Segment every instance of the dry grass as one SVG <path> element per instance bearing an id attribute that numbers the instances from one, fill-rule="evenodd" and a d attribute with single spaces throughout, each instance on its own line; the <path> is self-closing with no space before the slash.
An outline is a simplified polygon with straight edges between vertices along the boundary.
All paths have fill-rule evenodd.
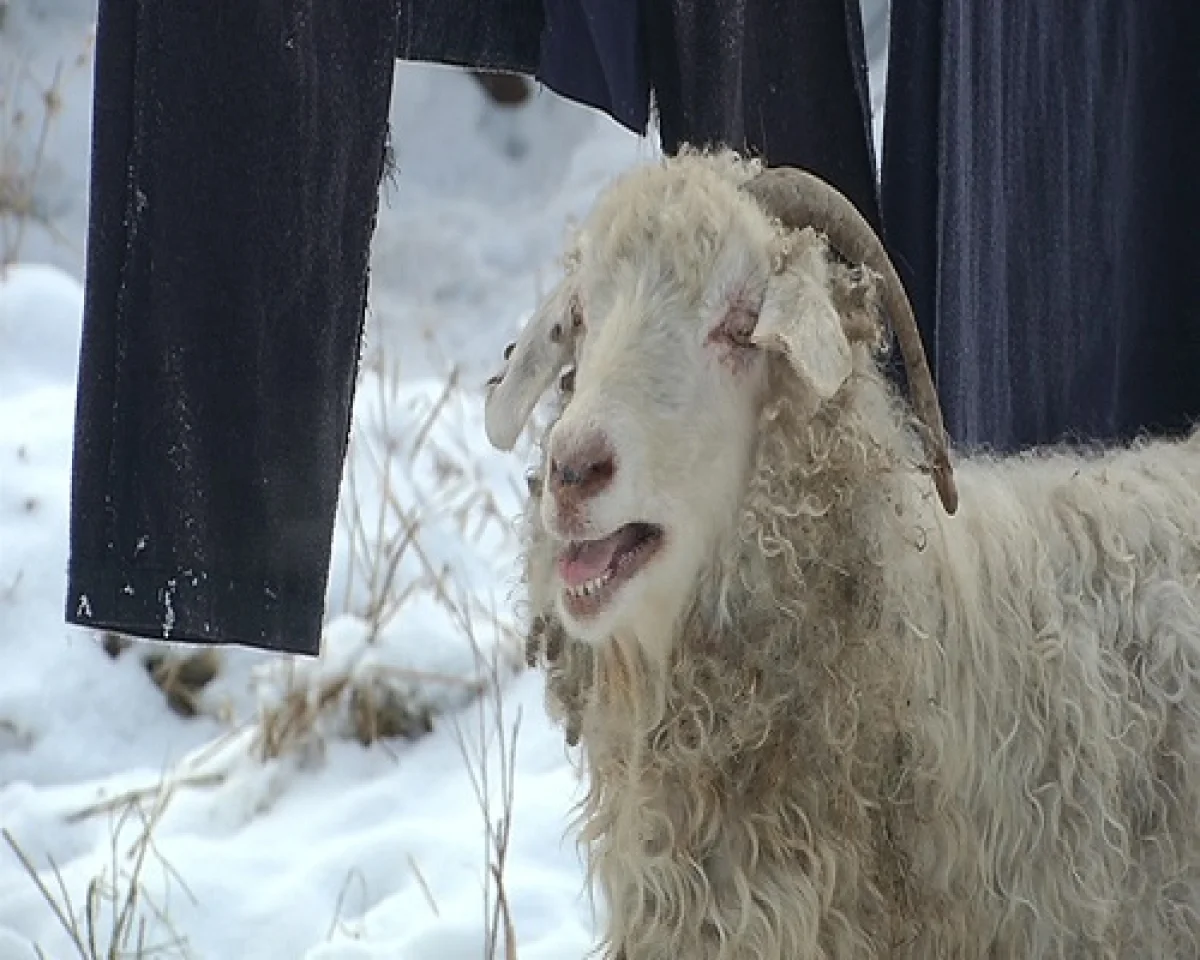
<path id="1" fill-rule="evenodd" d="M 418 596 L 431 597 L 471 645 L 475 668 L 470 676 L 450 676 L 370 666 L 360 670 L 354 661 L 335 670 L 301 670 L 294 659 L 284 666 L 284 694 L 259 715 L 255 742 L 263 760 L 293 752 L 320 749 L 329 735 L 350 735 L 365 745 L 392 737 L 427 733 L 435 718 L 405 691 L 457 685 L 469 710 L 454 717 L 454 731 L 482 817 L 484 829 L 485 960 L 517 960 L 517 935 L 505 887 L 515 785 L 515 759 L 521 716 L 508 717 L 502 695 L 507 680 L 524 667 L 517 635 L 492 603 L 470 593 L 445 565 L 438 565 L 423 540 L 429 516 L 452 516 L 455 532 L 464 539 L 482 536 L 491 524 L 499 524 L 503 535 L 516 536 L 486 479 L 472 469 L 471 441 L 442 429 L 462 390 L 456 370 L 447 377 L 442 391 L 405 424 L 394 416 L 401 406 L 399 369 L 377 354 L 364 366 L 374 382 L 373 418 L 359 418 L 348 454 L 341 521 L 349 546 L 347 590 L 341 606 L 366 624 L 366 639 L 358 654 L 361 658 L 386 640 L 388 626 L 404 616 L 405 606 Z M 411 483 L 415 464 L 424 456 L 433 462 L 438 500 L 423 498 L 420 484 Z M 435 916 L 438 906 L 416 862 L 408 864 Z M 329 930 L 346 932 L 341 902 L 354 878 L 349 875 Z M 478 639 L 485 629 L 491 642 L 485 646 Z"/>
<path id="2" fill-rule="evenodd" d="M 475 731 L 469 738 L 457 724 L 455 734 L 483 820 L 485 865 L 484 896 L 484 960 L 518 960 L 517 937 L 506 888 L 505 877 L 512 825 L 515 794 L 515 764 L 522 714 L 518 707 L 511 722 L 507 721 L 504 700 L 504 685 L 520 667 L 503 643 L 495 643 L 487 655 L 476 641 L 474 627 L 469 618 L 462 626 L 472 645 L 480 671 L 488 680 L 486 693 L 474 705 Z"/>
<path id="3" fill-rule="evenodd" d="M 34 76 L 27 61 L 22 59 L 0 70 L 0 270 L 20 259 L 28 227 L 34 224 L 41 226 L 65 246 L 71 242 L 58 231 L 39 199 L 38 186 L 45 165 L 47 142 L 62 109 L 63 61 L 58 63 L 50 80 L 43 82 Z M 35 90 L 37 109 L 33 115 L 22 105 L 31 86 Z M 81 66 L 88 58 L 82 54 L 76 65 Z"/>
<path id="4" fill-rule="evenodd" d="M 429 402 L 410 405 L 411 418 L 406 421 L 395 416 L 402 406 L 401 387 L 403 380 L 399 363 L 379 349 L 364 363 L 364 382 L 370 381 L 375 390 L 369 414 L 360 408 L 348 452 L 340 520 L 350 546 L 343 608 L 370 623 L 373 636 L 398 616 L 406 603 L 421 592 L 432 596 L 452 615 L 458 612 L 458 599 L 452 599 L 445 586 L 450 571 L 433 563 L 424 538 L 426 519 L 432 515 L 448 518 L 463 541 L 477 540 L 490 530 L 498 529 L 504 537 L 516 537 L 513 523 L 501 508 L 488 479 L 482 474 L 473 451 L 476 443 L 461 429 L 453 430 L 452 413 L 461 407 L 463 388 L 460 371 L 452 365 L 437 396 Z M 426 462 L 436 478 L 435 495 L 412 481 L 419 462 Z M 404 560 L 410 556 L 416 559 L 422 574 L 401 583 L 399 576 Z M 397 485 L 402 478 L 412 498 L 406 502 L 397 494 Z M 365 599 L 355 600 L 350 591 L 357 584 L 365 585 Z M 490 612 L 476 602 L 472 609 L 477 616 Z M 366 488 L 360 472 L 367 471 Z"/>
<path id="5" fill-rule="evenodd" d="M 116 811 L 110 826 L 109 862 L 89 881 L 80 910 L 76 908 L 61 870 L 52 857 L 47 856 L 49 881 L 7 827 L 0 834 L 59 923 L 79 960 L 149 960 L 153 958 L 192 958 L 186 939 L 179 934 L 170 918 L 168 897 L 172 886 L 178 887 L 194 904 L 196 900 L 181 877 L 156 847 L 153 836 L 170 799 L 170 790 L 159 789 L 154 795 L 128 798 Z M 153 861 L 162 869 L 167 895 L 161 903 L 151 895 L 142 877 Z M 122 850 L 126 829 L 135 830 L 135 840 Z M 40 945 L 32 946 L 37 958 L 48 957 Z"/>
<path id="6" fill-rule="evenodd" d="M 467 542 L 498 526 L 503 537 L 515 534 L 486 479 L 472 469 L 471 441 L 449 429 L 450 415 L 462 398 L 459 374 L 452 368 L 436 398 L 411 408 L 407 418 L 398 416 L 403 404 L 400 369 L 377 351 L 364 366 L 364 384 L 375 391 L 366 408 L 359 406 L 347 456 L 339 521 L 348 546 L 346 589 L 340 608 L 366 625 L 366 640 L 347 663 L 314 665 L 291 660 L 270 666 L 268 678 L 280 691 L 264 699 L 258 722 L 258 748 L 263 759 L 276 758 L 290 751 L 318 749 L 327 736 L 352 737 L 364 746 L 397 738 L 413 739 L 431 731 L 438 710 L 417 691 L 442 690 L 456 704 L 467 704 L 486 690 L 489 678 L 479 671 L 469 675 L 452 675 L 381 665 L 371 657 L 387 642 L 386 629 L 404 618 L 407 606 L 418 598 L 430 599 L 454 624 L 466 624 L 484 619 L 495 629 L 499 645 L 516 650 L 517 634 L 476 597 L 455 588 L 452 567 L 436 561 L 428 542 L 430 517 L 449 523 L 455 534 Z M 414 479 L 421 468 L 433 471 L 432 491 Z"/>
<path id="7" fill-rule="evenodd" d="M 520 710 L 510 719 L 505 708 L 504 691 L 507 681 L 524 667 L 519 635 L 498 613 L 494 599 L 472 595 L 466 586 L 454 580 L 448 568 L 436 566 L 422 541 L 422 519 L 433 513 L 452 516 L 456 534 L 468 542 L 495 528 L 511 543 L 517 534 L 473 454 L 473 439 L 445 428 L 463 388 L 458 370 L 453 367 L 440 393 L 418 415 L 415 428 L 404 432 L 391 416 L 399 407 L 400 368 L 379 352 L 366 365 L 379 391 L 374 404 L 375 420 L 362 423 L 354 439 L 382 500 L 374 505 L 374 525 L 367 524 L 357 472 L 359 461 L 351 450 L 347 472 L 348 501 L 344 516 L 352 549 L 350 567 L 367 586 L 365 603 L 356 611 L 370 624 L 373 643 L 411 597 L 422 593 L 433 597 L 471 647 L 474 669 L 469 710 L 455 716 L 453 730 L 480 810 L 484 829 L 484 960 L 518 960 L 517 936 L 505 885 L 514 800 L 516 751 L 521 721 Z M 410 503 L 399 500 L 392 474 L 396 463 L 415 465 L 423 455 L 431 460 L 440 496 L 436 504 L 420 497 L 420 484 L 408 485 L 417 494 Z M 415 557 L 419 575 L 400 584 L 398 573 L 406 556 Z M 409 864 L 435 915 L 438 907 L 415 862 Z M 349 594 L 343 604 L 352 610 Z"/>
<path id="8" fill-rule="evenodd" d="M 352 738 L 365 747 L 399 738 L 412 740 L 433 730 L 434 708 L 414 698 L 410 692 L 414 685 L 440 684 L 458 687 L 470 698 L 478 693 L 482 685 L 475 679 L 373 666 L 363 670 L 346 669 L 316 676 L 298 673 L 295 662 L 289 660 L 276 672 L 286 678 L 282 696 L 265 700 L 257 717 L 253 741 L 255 753 L 263 763 L 290 754 L 320 754 L 329 738 Z"/>
<path id="9" fill-rule="evenodd" d="M 112 631 L 103 631 L 99 638 L 101 648 L 111 659 L 118 660 L 127 650 L 134 649 L 153 683 L 161 690 L 170 709 L 181 717 L 193 717 L 206 712 L 202 699 L 203 690 L 221 673 L 223 662 L 220 650 L 214 646 L 178 648 L 174 645 L 131 638 Z"/>
<path id="10" fill-rule="evenodd" d="M 462 400 L 459 376 L 451 372 L 442 390 L 406 419 L 396 414 L 402 404 L 398 370 L 373 360 L 374 415 L 358 420 L 349 451 L 340 520 L 349 549 L 347 582 L 357 590 L 345 598 L 343 610 L 363 626 L 363 642 L 347 657 L 273 658 L 259 672 L 258 712 L 211 745 L 210 756 L 188 757 L 155 786 L 139 786 L 65 816 L 67 823 L 104 815 L 114 818 L 111 861 L 89 885 L 82 905 L 73 902 L 57 864 L 41 871 L 7 831 L 3 837 L 53 912 L 80 960 L 135 960 L 152 957 L 189 957 L 187 944 L 171 927 L 168 909 L 152 900 L 141 877 L 150 860 L 173 873 L 155 849 L 151 835 L 176 790 L 212 788 L 226 782 L 248 757 L 260 763 L 322 753 L 329 741 L 349 739 L 387 749 L 392 741 L 426 735 L 438 720 L 435 706 L 422 698 L 422 691 L 452 691 L 454 730 L 482 816 L 484 853 L 485 960 L 517 960 L 517 934 L 505 886 L 515 787 L 515 762 L 521 715 L 509 716 L 503 694 L 507 681 L 524 667 L 519 638 L 492 598 L 481 597 L 458 579 L 452 564 L 439 562 L 432 538 L 455 534 L 467 542 L 499 530 L 500 538 L 516 535 L 473 453 L 475 439 L 446 427 Z M 469 640 L 475 665 L 461 677 L 379 663 L 379 649 L 389 643 L 389 627 L 401 621 L 417 597 L 445 614 L 454 632 Z M 184 715 L 214 712 L 199 696 L 221 669 L 221 651 L 135 643 L 114 635 L 97 638 L 114 659 L 132 646 L 173 709 Z M 330 931 L 353 935 L 341 913 L 354 877 L 352 871 L 336 904 Z M 408 864 L 435 915 L 438 907 L 415 861 Z M 135 825 L 141 827 L 137 841 L 122 852 L 119 837 Z M 433 479 L 423 485 L 413 480 L 420 462 Z"/>

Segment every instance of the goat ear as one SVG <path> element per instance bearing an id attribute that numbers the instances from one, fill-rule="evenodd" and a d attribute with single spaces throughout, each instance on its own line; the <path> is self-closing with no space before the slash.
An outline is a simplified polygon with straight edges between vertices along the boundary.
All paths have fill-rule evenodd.
<path id="1" fill-rule="evenodd" d="M 824 246 L 807 227 L 795 241 L 778 252 L 775 268 L 769 280 L 751 341 L 762 348 L 782 353 L 820 401 L 826 401 L 838 391 L 852 372 L 851 348 L 840 317 L 829 295 L 829 267 Z"/>
<path id="2" fill-rule="evenodd" d="M 499 375 L 491 379 L 485 406 L 485 430 L 489 440 L 496 449 L 507 451 L 512 449 L 539 399 L 565 366 L 573 360 L 578 329 L 573 304 L 575 294 L 568 278 L 564 278 L 528 321 L 506 357 L 506 366 Z"/>

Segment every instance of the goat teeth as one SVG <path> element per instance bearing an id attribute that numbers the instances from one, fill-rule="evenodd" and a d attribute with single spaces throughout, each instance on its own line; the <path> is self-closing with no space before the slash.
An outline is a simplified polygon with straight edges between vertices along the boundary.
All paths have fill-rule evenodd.
<path id="1" fill-rule="evenodd" d="M 573 586 L 567 588 L 567 593 L 571 596 L 577 598 L 591 596 L 601 589 L 611 580 L 612 575 L 609 571 L 600 576 L 587 581 L 581 584 Z"/>

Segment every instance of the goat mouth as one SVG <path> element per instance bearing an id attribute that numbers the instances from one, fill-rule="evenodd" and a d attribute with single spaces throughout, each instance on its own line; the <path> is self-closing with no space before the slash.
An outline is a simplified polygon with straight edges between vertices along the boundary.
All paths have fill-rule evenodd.
<path id="1" fill-rule="evenodd" d="M 650 523 L 636 522 L 624 525 L 604 539 L 571 542 L 559 557 L 558 571 L 563 583 L 563 597 L 567 612 L 577 618 L 585 618 L 599 612 L 612 598 L 620 587 L 634 577 L 659 550 L 663 539 L 663 528 Z"/>

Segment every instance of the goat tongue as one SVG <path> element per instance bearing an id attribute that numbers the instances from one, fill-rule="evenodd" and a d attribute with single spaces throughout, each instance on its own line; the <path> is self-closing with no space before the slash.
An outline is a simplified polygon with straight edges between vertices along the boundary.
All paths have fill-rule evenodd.
<path id="1" fill-rule="evenodd" d="M 579 541 L 571 543 L 558 560 L 560 576 L 568 586 L 578 586 L 604 574 L 620 554 L 636 545 L 638 535 L 635 525 L 626 525 L 604 539 L 592 541 Z"/>

